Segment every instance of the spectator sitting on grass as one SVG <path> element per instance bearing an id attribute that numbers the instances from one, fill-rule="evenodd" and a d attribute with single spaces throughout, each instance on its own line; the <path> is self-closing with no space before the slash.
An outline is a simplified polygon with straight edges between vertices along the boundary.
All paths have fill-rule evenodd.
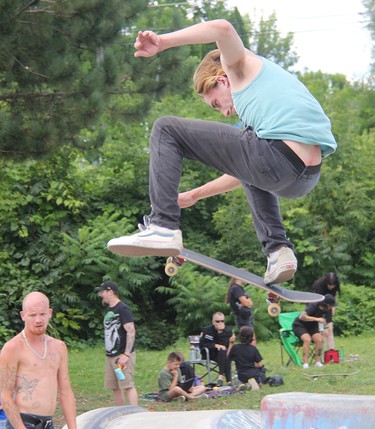
<path id="1" fill-rule="evenodd" d="M 181 363 L 181 355 L 177 352 L 171 352 L 168 356 L 166 366 L 161 371 L 158 378 L 159 392 L 160 399 L 167 402 L 174 400 L 184 401 L 187 399 L 195 399 L 205 393 L 206 387 L 202 385 L 198 386 L 193 386 L 187 391 L 180 387 L 181 381 L 181 373 L 179 368 Z"/>
<path id="2" fill-rule="evenodd" d="M 254 332 L 250 326 L 242 326 L 239 331 L 238 336 L 240 344 L 236 344 L 231 347 L 228 356 L 229 360 L 235 362 L 238 378 L 241 383 L 246 383 L 245 388 L 250 389 L 259 389 L 259 386 L 265 383 L 266 378 L 265 373 L 265 369 L 262 362 L 262 357 L 257 348 L 252 344 Z"/>

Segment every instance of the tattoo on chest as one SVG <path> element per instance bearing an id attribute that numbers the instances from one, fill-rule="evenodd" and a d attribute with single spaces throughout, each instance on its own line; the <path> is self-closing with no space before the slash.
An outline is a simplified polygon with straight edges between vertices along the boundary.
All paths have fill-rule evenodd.
<path id="1" fill-rule="evenodd" d="M 23 376 L 19 376 L 16 390 L 16 393 L 19 394 L 19 393 L 24 395 L 22 399 L 25 401 L 31 401 L 36 387 L 39 381 L 38 379 L 29 379 Z"/>

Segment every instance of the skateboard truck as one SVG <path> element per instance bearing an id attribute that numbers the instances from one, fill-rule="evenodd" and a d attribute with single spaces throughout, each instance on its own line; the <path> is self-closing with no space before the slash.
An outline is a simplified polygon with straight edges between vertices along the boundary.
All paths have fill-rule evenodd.
<path id="1" fill-rule="evenodd" d="M 279 296 L 271 292 L 269 292 L 267 296 L 266 301 L 268 305 L 268 314 L 273 317 L 274 317 L 278 316 L 281 310 L 280 304 L 279 303 L 281 299 Z"/>
<path id="2" fill-rule="evenodd" d="M 165 272 L 168 276 L 172 276 L 171 277 L 176 275 L 178 270 L 186 261 L 185 259 L 181 257 L 176 256 L 174 257 L 168 257 L 166 263 L 165 268 Z"/>

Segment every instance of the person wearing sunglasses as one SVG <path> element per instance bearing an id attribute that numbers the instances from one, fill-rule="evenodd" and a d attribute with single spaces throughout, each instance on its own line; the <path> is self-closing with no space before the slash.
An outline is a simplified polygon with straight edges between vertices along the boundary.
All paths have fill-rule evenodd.
<path id="1" fill-rule="evenodd" d="M 231 367 L 227 355 L 230 344 L 234 344 L 235 337 L 231 328 L 225 325 L 225 318 L 223 313 L 219 312 L 214 312 L 212 319 L 212 324 L 205 327 L 202 330 L 199 343 L 203 357 L 206 358 L 206 349 L 208 350 L 210 359 L 218 363 L 219 369 L 219 374 L 217 384 L 218 387 L 223 386 L 223 379 L 225 375 L 227 384 L 231 384 Z"/>

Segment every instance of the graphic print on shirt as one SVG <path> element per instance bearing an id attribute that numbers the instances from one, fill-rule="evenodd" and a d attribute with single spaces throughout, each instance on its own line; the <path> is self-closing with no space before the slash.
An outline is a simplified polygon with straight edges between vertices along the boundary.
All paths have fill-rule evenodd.
<path id="1" fill-rule="evenodd" d="M 106 352 L 109 354 L 113 354 L 117 352 L 119 348 L 120 342 L 119 330 L 121 326 L 121 323 L 119 314 L 112 312 L 114 311 L 109 311 L 104 318 L 105 343 Z"/>

